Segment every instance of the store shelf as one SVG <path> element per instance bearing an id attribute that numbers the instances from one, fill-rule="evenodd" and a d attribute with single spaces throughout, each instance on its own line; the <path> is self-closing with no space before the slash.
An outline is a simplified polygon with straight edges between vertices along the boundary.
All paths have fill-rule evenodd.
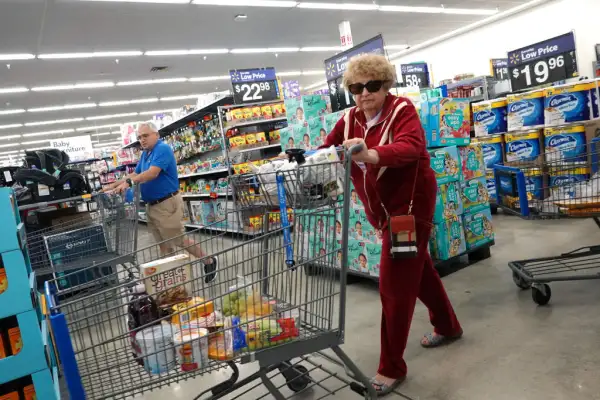
<path id="1" fill-rule="evenodd" d="M 271 101 L 266 101 L 258 102 L 243 104 L 233 104 L 233 103 L 228 105 L 222 106 L 222 109 L 228 109 L 244 107 L 260 106 L 264 105 L 277 104 L 281 104 L 285 102 L 282 100 L 273 100 Z"/>
<path id="2" fill-rule="evenodd" d="M 231 129 L 249 126 L 253 126 L 258 125 L 269 123 L 283 122 L 287 121 L 287 117 L 279 117 L 277 118 L 265 119 L 239 122 L 227 124 L 224 129 Z"/>
<path id="3" fill-rule="evenodd" d="M 218 231 L 230 233 L 238 233 L 246 235 L 253 236 L 260 234 L 262 232 L 251 232 L 239 229 L 231 229 L 220 227 L 214 226 L 210 226 L 194 224 L 185 224 L 185 227 L 195 229 L 202 229 Z"/>
<path id="4" fill-rule="evenodd" d="M 209 150 L 197 153 L 187 157 L 182 158 L 177 160 L 177 164 L 180 165 L 180 164 L 192 159 L 196 158 L 202 155 L 210 153 L 217 151 L 222 151 L 222 147 L 219 146 L 219 147 Z"/>
<path id="5" fill-rule="evenodd" d="M 230 151 L 231 156 L 232 155 L 250 152 L 273 148 L 281 148 L 281 143 L 276 143 L 278 144 L 274 144 L 265 146 L 251 148 L 240 150 L 236 150 Z"/>
<path id="6" fill-rule="evenodd" d="M 182 193 L 182 198 L 211 198 L 216 194 L 209 194 L 201 193 L 203 194 L 193 193 Z M 233 194 L 229 193 L 216 193 L 217 198 L 218 197 L 223 197 L 230 196 Z"/>
<path id="7" fill-rule="evenodd" d="M 193 122 L 200 120 L 205 116 L 211 114 L 216 114 L 219 106 L 224 106 L 224 105 L 233 103 L 233 97 L 229 95 L 225 95 L 200 109 L 193 112 L 183 117 L 160 129 L 159 132 L 161 136 L 165 136 L 182 127 L 187 125 L 188 123 Z"/>
<path id="8" fill-rule="evenodd" d="M 125 149 L 137 146 L 138 144 L 139 146 L 139 140 L 138 142 L 137 140 L 127 145 L 122 146 L 121 149 Z"/>
<path id="9" fill-rule="evenodd" d="M 208 175 L 220 173 L 228 172 L 230 168 L 221 168 L 219 169 L 197 172 L 189 174 L 181 175 L 178 176 L 179 179 L 183 179 L 191 177 Z"/>

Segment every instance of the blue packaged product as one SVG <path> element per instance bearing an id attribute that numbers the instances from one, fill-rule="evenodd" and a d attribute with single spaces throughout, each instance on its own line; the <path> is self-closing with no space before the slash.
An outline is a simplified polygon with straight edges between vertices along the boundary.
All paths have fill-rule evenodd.
<path id="1" fill-rule="evenodd" d="M 531 162 L 536 160 L 541 153 L 540 139 L 541 137 L 541 130 L 534 130 L 526 131 L 522 133 L 508 134 L 505 135 L 505 142 L 506 162 Z"/>
<path id="2" fill-rule="evenodd" d="M 460 179 L 461 167 L 459 156 L 459 152 L 457 146 L 450 146 L 429 151 L 430 157 L 430 164 L 435 173 L 438 184 L 440 184 L 457 181 Z"/>
<path id="3" fill-rule="evenodd" d="M 508 131 L 514 131 L 544 125 L 544 90 L 538 90 L 519 94 L 511 94 L 507 96 L 507 125 Z"/>
<path id="4" fill-rule="evenodd" d="M 499 98 L 493 100 L 485 101 L 478 103 L 472 105 L 474 123 L 475 135 L 478 137 L 503 133 L 507 131 L 507 98 Z"/>
<path id="5" fill-rule="evenodd" d="M 467 250 L 473 249 L 494 240 L 494 234 L 492 220 L 491 210 L 488 206 L 488 208 L 477 212 L 466 214 L 463 217 L 464 237 L 465 235 L 466 246 Z"/>
<path id="6" fill-rule="evenodd" d="M 595 79 L 592 84 L 591 91 L 590 89 L 591 96 L 592 118 L 597 119 L 595 118 L 600 118 L 600 79 Z"/>
<path id="7" fill-rule="evenodd" d="M 549 177 L 549 185 L 551 189 L 552 195 L 556 200 L 573 199 L 577 197 L 581 198 L 583 195 L 577 195 L 578 189 L 583 189 L 579 186 L 584 186 L 590 178 L 590 172 L 589 168 L 574 168 L 572 169 L 550 170 Z"/>
<path id="8" fill-rule="evenodd" d="M 544 128 L 544 136 L 546 159 L 549 162 L 563 161 L 569 163 L 587 163 L 587 148 L 585 128 L 583 124 L 570 125 L 548 128 Z"/>
<path id="9" fill-rule="evenodd" d="M 564 124 L 589 120 L 591 115 L 591 91 L 593 84 L 587 82 L 574 84 L 556 86 L 545 89 L 545 126 L 555 126 Z"/>
<path id="10" fill-rule="evenodd" d="M 474 139 L 475 142 L 481 144 L 483 149 L 483 153 L 485 168 L 491 169 L 494 165 L 498 164 L 503 165 L 503 150 L 504 144 L 502 135 L 493 136 L 482 138 L 478 138 Z"/>
<path id="11" fill-rule="evenodd" d="M 533 168 L 525 171 L 524 176 L 526 190 L 528 199 L 530 200 L 534 199 L 541 200 L 544 198 L 544 187 L 542 170 L 538 168 Z M 513 186 L 513 181 L 512 177 L 504 175 L 500 175 L 500 186 L 502 194 L 514 194 L 518 193 L 517 188 Z"/>
<path id="12" fill-rule="evenodd" d="M 490 200 L 491 201 L 496 201 L 497 192 L 496 188 L 496 184 L 494 172 L 493 170 L 489 170 L 487 171 L 486 172 L 486 186 Z"/>

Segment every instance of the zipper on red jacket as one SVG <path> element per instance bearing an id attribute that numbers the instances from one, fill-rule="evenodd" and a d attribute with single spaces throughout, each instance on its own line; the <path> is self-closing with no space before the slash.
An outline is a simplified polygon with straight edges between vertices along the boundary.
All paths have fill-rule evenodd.
<path id="1" fill-rule="evenodd" d="M 363 172 L 363 188 L 367 199 L 367 203 L 371 212 L 372 216 L 374 213 L 371 206 L 370 200 L 366 186 L 366 184 L 367 168 L 366 163 L 363 163 L 364 167 Z M 368 127 L 365 132 L 363 136 L 364 143 L 368 150 L 367 144 L 366 143 L 366 139 L 370 128 L 372 127 Z M 381 226 L 381 222 L 379 222 L 380 224 Z"/>

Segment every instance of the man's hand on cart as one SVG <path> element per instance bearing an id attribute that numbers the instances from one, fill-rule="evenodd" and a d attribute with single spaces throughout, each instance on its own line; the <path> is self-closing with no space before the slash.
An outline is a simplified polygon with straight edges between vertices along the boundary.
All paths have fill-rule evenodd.
<path id="1" fill-rule="evenodd" d="M 352 160 L 365 163 L 376 164 L 379 162 L 379 155 L 376 150 L 368 149 L 364 140 L 360 138 L 354 138 L 343 141 L 343 146 L 347 149 L 353 146 L 357 145 L 361 145 L 362 149 L 358 152 L 352 155 Z"/>

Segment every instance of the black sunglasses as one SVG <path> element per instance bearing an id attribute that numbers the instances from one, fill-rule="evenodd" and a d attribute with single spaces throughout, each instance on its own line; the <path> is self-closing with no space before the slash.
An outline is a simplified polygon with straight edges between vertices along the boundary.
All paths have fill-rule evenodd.
<path id="1" fill-rule="evenodd" d="M 366 88 L 369 93 L 374 93 L 379 91 L 382 87 L 385 81 L 381 80 L 372 80 L 365 84 L 359 83 L 350 84 L 348 87 L 349 91 L 354 95 L 358 95 L 362 94 L 365 88 Z"/>

